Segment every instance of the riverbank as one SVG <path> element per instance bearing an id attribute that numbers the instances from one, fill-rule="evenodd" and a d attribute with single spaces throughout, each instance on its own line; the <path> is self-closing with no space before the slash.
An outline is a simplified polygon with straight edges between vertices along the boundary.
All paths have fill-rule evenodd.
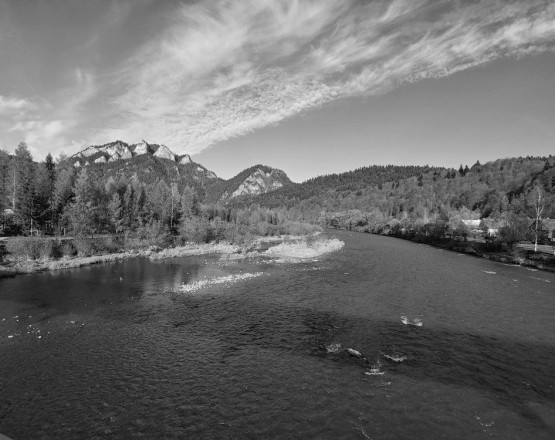
<path id="1" fill-rule="evenodd" d="M 392 237 L 398 238 L 428 245 L 443 249 L 466 254 L 507 264 L 514 264 L 534 268 L 545 271 L 551 272 L 555 272 L 555 256 L 544 253 L 532 251 L 514 247 L 510 248 L 494 244 L 471 241 L 462 241 L 446 239 L 444 240 L 426 240 L 426 237 L 410 237 L 399 235 L 389 235 Z"/>
<path id="2" fill-rule="evenodd" d="M 185 245 L 168 248 L 162 248 L 155 246 L 131 251 L 110 253 L 88 256 L 64 256 L 58 259 L 48 258 L 35 259 L 6 257 L 3 263 L 0 263 L 0 278 L 46 271 L 76 268 L 89 265 L 119 261 L 131 258 L 143 257 L 153 260 L 212 254 L 221 254 L 224 259 L 240 259 L 258 256 L 276 257 L 293 260 L 311 258 L 340 249 L 344 245 L 341 241 L 321 236 L 308 235 L 304 236 L 296 236 L 286 235 L 277 237 L 261 237 L 240 245 L 225 242 L 201 244 L 190 243 Z M 269 243 L 278 244 L 273 248 L 267 248 Z"/>
<path id="3" fill-rule="evenodd" d="M 555 256 L 544 252 L 537 252 L 515 246 L 511 247 L 503 243 L 486 243 L 468 240 L 467 241 L 428 236 L 420 234 L 384 233 L 367 232 L 351 230 L 351 232 L 366 233 L 391 237 L 405 240 L 428 245 L 439 248 L 507 264 L 512 264 L 534 268 L 536 269 L 555 273 Z M 338 229 L 343 230 L 350 230 L 343 228 L 327 228 L 330 230 Z"/>

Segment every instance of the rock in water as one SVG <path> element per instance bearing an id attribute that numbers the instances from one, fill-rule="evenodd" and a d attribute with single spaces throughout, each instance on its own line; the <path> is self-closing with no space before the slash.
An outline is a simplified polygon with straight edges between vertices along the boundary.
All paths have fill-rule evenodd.
<path id="1" fill-rule="evenodd" d="M 332 344 L 328 345 L 330 346 L 326 346 L 326 349 L 327 353 L 337 353 L 341 347 L 341 344 L 337 343 Z"/>
<path id="2" fill-rule="evenodd" d="M 362 355 L 362 354 L 358 351 L 351 348 L 347 348 L 346 350 L 349 355 L 353 357 L 360 358 L 364 357 Z"/>

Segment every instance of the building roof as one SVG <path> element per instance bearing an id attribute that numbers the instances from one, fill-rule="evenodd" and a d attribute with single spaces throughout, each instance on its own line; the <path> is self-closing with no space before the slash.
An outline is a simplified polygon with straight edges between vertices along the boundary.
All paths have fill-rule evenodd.
<path id="1" fill-rule="evenodd" d="M 479 219 L 477 220 L 461 220 L 466 226 L 473 227 L 479 227 L 481 221 Z"/>

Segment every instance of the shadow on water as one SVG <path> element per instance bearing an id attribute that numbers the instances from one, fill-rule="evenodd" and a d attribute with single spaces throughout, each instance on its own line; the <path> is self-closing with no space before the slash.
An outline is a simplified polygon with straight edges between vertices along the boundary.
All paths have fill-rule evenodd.
<path id="1" fill-rule="evenodd" d="M 168 320 L 181 325 L 172 327 L 168 331 L 183 332 L 199 331 L 205 333 L 217 332 L 214 336 L 234 351 L 246 347 L 315 356 L 350 365 L 363 371 L 380 360 L 387 365 L 388 373 L 418 380 L 432 381 L 460 387 L 470 387 L 485 393 L 500 403 L 527 418 L 537 426 L 555 433 L 528 405 L 529 402 L 544 401 L 555 403 L 555 370 L 555 348 L 547 345 L 517 342 L 505 339 L 443 329 L 419 327 L 384 320 L 366 319 L 310 309 L 289 307 L 268 307 L 268 303 L 253 304 L 252 300 L 247 308 L 234 297 L 180 297 Z M 364 360 L 354 359 L 342 351 L 330 353 L 325 349 L 333 343 L 341 343 L 342 347 L 355 349 L 363 354 Z M 382 354 L 396 353 L 406 357 L 404 362 L 390 362 Z"/>

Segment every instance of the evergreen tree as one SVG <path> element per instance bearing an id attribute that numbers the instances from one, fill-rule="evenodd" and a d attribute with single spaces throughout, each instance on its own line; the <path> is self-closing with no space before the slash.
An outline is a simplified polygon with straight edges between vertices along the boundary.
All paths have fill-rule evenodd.
<path id="1" fill-rule="evenodd" d="M 49 182 L 46 169 L 45 164 L 37 164 L 35 176 L 35 181 L 34 185 L 35 189 L 34 203 L 35 217 L 38 227 L 44 230 L 48 228 L 51 217 L 51 208 L 49 188 Z"/>
<path id="2" fill-rule="evenodd" d="M 124 194 L 123 201 L 122 206 L 123 204 L 123 224 L 126 230 L 130 231 L 133 230 L 136 224 L 136 220 L 134 215 L 136 210 L 135 193 L 133 186 L 129 183 Z"/>
<path id="3" fill-rule="evenodd" d="M 1 149 L 0 150 L 0 217 L 2 228 L 3 231 L 6 225 L 6 218 L 4 214 L 4 211 L 9 208 L 8 195 L 8 188 L 10 164 L 10 158 L 7 152 Z"/>
<path id="4" fill-rule="evenodd" d="M 62 217 L 62 214 L 74 196 L 74 191 L 73 186 L 75 179 L 75 169 L 70 166 L 65 166 L 57 173 L 54 185 L 53 196 L 53 202 L 52 211 L 54 218 L 55 227 L 59 229 L 64 229 L 68 226 L 67 217 Z"/>
<path id="5" fill-rule="evenodd" d="M 50 219 L 52 226 L 54 225 L 54 213 L 52 207 L 54 204 L 54 193 L 56 178 L 56 166 L 50 153 L 48 153 L 45 159 L 46 177 L 47 175 L 46 186 L 46 193 L 48 196 L 48 201 L 50 209 L 49 211 Z"/>
<path id="6" fill-rule="evenodd" d="M 170 187 L 166 184 L 164 180 L 158 180 L 157 182 L 148 186 L 147 189 L 148 211 L 149 210 L 151 219 L 161 222 L 162 226 L 166 227 L 170 226 L 172 195 Z"/>
<path id="7" fill-rule="evenodd" d="M 74 190 L 75 196 L 72 203 L 68 206 L 67 215 L 69 223 L 75 235 L 79 236 L 93 234 L 96 230 L 97 222 L 96 213 L 97 207 L 94 202 L 93 195 L 96 192 L 86 168 L 83 168 L 79 174 L 76 181 Z"/>
<path id="8" fill-rule="evenodd" d="M 147 219 L 147 215 L 146 204 L 147 204 L 145 188 L 141 185 L 138 192 L 138 196 L 135 199 L 136 201 L 134 209 L 134 217 L 137 223 L 137 226 L 141 227 L 145 225 Z"/>
<path id="9" fill-rule="evenodd" d="M 110 214 L 110 219 L 113 226 L 114 231 L 118 234 L 124 232 L 123 215 L 123 207 L 121 199 L 118 193 L 116 191 L 112 197 L 110 202 L 108 206 L 108 210 Z"/>
<path id="10" fill-rule="evenodd" d="M 15 152 L 14 167 L 14 193 L 15 219 L 16 223 L 20 225 L 25 232 L 34 228 L 34 223 L 35 209 L 34 205 L 35 197 L 35 187 L 34 182 L 35 166 L 33 162 L 32 156 L 26 143 L 21 142 L 18 146 Z"/>
<path id="11" fill-rule="evenodd" d="M 192 187 L 186 186 L 183 190 L 181 197 L 180 206 L 180 210 L 181 218 L 190 218 L 193 216 L 198 214 L 199 207 L 197 193 Z"/>

